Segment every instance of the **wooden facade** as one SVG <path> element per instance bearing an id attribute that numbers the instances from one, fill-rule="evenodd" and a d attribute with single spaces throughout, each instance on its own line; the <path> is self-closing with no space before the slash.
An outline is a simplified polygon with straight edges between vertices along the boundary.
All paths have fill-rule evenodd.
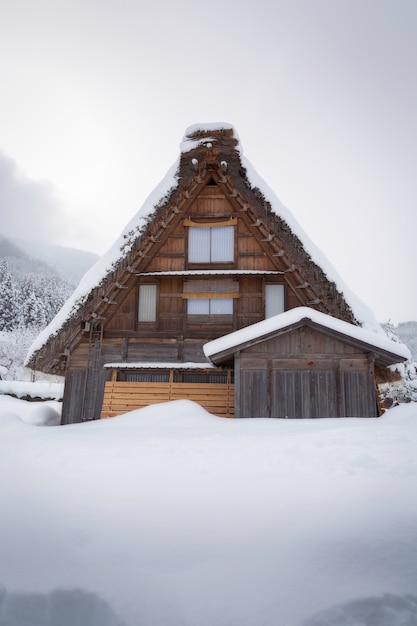
<path id="1" fill-rule="evenodd" d="M 297 236 L 274 210 L 259 190 L 250 185 L 240 157 L 238 143 L 231 127 L 211 131 L 196 130 L 187 137 L 192 147 L 182 153 L 177 174 L 177 183 L 151 211 L 144 228 L 128 232 L 119 260 L 87 297 L 79 301 L 57 334 L 48 338 L 44 346 L 32 356 L 30 364 L 34 369 L 66 376 L 62 423 L 86 421 L 116 412 L 106 405 L 111 388 L 121 390 L 124 384 L 157 383 L 156 396 L 168 390 L 170 372 L 175 372 L 177 384 L 196 385 L 180 392 L 185 397 L 196 399 L 198 387 L 220 384 L 221 376 L 233 376 L 235 366 L 246 372 L 244 380 L 239 375 L 235 392 L 236 416 L 283 413 L 296 416 L 298 407 L 252 409 L 240 394 L 241 386 L 268 378 L 267 386 L 287 384 L 283 369 L 274 358 L 274 350 L 282 350 L 281 342 L 268 344 L 271 354 L 258 371 L 250 366 L 251 361 L 258 363 L 256 354 L 243 352 L 239 361 L 213 368 L 204 355 L 203 346 L 214 339 L 263 320 L 268 315 L 301 306 L 307 306 L 354 324 L 358 323 L 343 295 L 311 259 Z M 318 352 L 342 368 L 355 357 L 335 343 L 316 347 Z M 307 384 L 300 353 L 300 371 L 297 389 Z M 325 362 L 322 357 L 314 367 L 318 381 L 324 380 L 318 364 Z M 137 386 L 137 406 L 144 406 L 144 397 Z M 368 365 L 361 365 L 362 378 L 371 377 Z M 338 412 L 335 406 L 329 404 L 324 409 L 327 415 Z M 315 404 L 314 415 L 322 411 L 322 404 Z M 298 395 L 294 374 L 292 395 Z M 134 406 L 130 395 L 126 408 Z M 218 404 L 211 411 L 219 414 Z M 363 354 L 357 361 L 367 361 Z"/>
<path id="2" fill-rule="evenodd" d="M 324 417 L 376 417 L 382 414 L 375 379 L 375 365 L 383 358 L 380 351 L 362 341 L 346 336 L 314 323 L 308 318 L 243 344 L 211 357 L 215 363 L 229 362 L 233 356 L 235 379 L 235 417 L 317 418 Z"/>

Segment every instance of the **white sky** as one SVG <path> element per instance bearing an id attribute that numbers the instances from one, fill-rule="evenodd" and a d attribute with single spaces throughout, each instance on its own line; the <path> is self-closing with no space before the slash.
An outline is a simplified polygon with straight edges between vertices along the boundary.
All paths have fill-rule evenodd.
<path id="1" fill-rule="evenodd" d="M 5 0 L 0 9 L 0 179 L 1 233 L 10 236 L 35 237 L 104 254 L 175 160 L 185 128 L 193 123 L 224 121 L 232 123 L 240 135 L 246 156 L 300 223 L 315 244 L 321 248 L 350 287 L 372 308 L 379 321 L 417 319 L 415 268 L 417 172 L 417 1 L 409 0 L 227 0 L 199 3 L 194 1 L 90 0 Z"/>

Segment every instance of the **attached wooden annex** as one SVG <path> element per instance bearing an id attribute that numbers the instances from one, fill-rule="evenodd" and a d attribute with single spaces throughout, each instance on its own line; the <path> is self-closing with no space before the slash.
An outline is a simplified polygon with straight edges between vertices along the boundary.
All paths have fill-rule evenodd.
<path id="1" fill-rule="evenodd" d="M 264 412 L 254 398 L 249 402 L 250 388 L 246 389 L 244 402 L 251 408 L 242 409 L 241 379 L 236 360 L 220 361 L 206 357 L 203 346 L 211 341 L 298 307 L 307 307 L 355 326 L 377 327 L 371 313 L 351 296 L 347 299 L 341 282 L 329 264 L 322 268 L 314 259 L 315 248 L 302 234 L 294 219 L 266 186 L 243 155 L 237 135 L 232 126 L 221 124 L 192 127 L 186 131 L 178 161 L 109 251 L 84 278 L 74 294 L 32 347 L 28 365 L 35 370 L 66 376 L 62 420 L 64 424 L 111 416 L 152 403 L 179 398 L 192 398 L 217 415 L 255 417 Z M 368 397 L 365 403 L 375 406 L 375 386 L 379 368 L 387 365 L 376 358 L 366 386 L 362 390 Z M 326 349 L 326 357 L 336 363 L 347 356 L 335 340 L 333 348 Z M 323 397 L 328 391 L 318 376 L 314 393 Z M 268 344 L 268 348 L 278 352 L 282 349 L 282 339 Z M 407 357 L 394 344 L 395 363 Z M 293 410 L 294 416 L 310 417 L 308 410 Z M 285 390 L 287 406 L 297 390 Z M 352 410 L 339 408 L 334 415 L 350 415 Z M 271 408 L 268 414 L 273 417 L 281 416 L 282 411 Z M 361 358 L 373 360 L 362 345 Z M 332 406 L 328 404 L 326 414 L 333 414 Z M 275 400 L 268 398 L 269 406 L 273 408 Z"/>
<path id="2" fill-rule="evenodd" d="M 206 344 L 205 352 L 216 365 L 233 364 L 235 380 L 235 417 L 248 417 L 315 418 L 322 417 L 378 417 L 381 411 L 375 380 L 375 366 L 384 367 L 398 361 L 399 357 L 391 341 L 375 334 L 306 307 L 300 307 L 286 312 L 225 337 Z"/>

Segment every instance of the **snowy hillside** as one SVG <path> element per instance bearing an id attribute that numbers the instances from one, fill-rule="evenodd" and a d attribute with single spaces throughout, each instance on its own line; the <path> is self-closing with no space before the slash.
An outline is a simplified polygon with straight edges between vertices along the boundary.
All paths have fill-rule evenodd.
<path id="1" fill-rule="evenodd" d="M 411 352 L 413 360 L 417 362 L 417 321 L 411 321 L 407 322 L 403 322 L 398 324 L 399 325 L 392 330 L 398 336 L 401 341 L 407 345 Z"/>
<path id="2" fill-rule="evenodd" d="M 48 245 L 34 241 L 13 239 L 13 241 L 19 249 L 23 250 L 30 258 L 40 260 L 52 267 L 64 278 L 76 286 L 82 277 L 99 258 L 96 254 L 87 251 L 71 248 L 53 245 Z"/>
<path id="3" fill-rule="evenodd" d="M 42 407 L 0 396 L 0 588 L 0 622 L 18 626 L 220 626 L 417 626 L 417 405 L 413 403 L 394 408 L 379 419 L 295 420 L 226 420 L 208 414 L 196 404 L 184 401 L 154 406 L 110 420 L 60 427 L 37 427 L 30 424 L 41 422 Z M 48 423 L 59 405 L 48 402 Z"/>
<path id="4" fill-rule="evenodd" d="M 13 277 L 16 281 L 21 282 L 27 274 L 34 274 L 44 277 L 51 277 L 58 278 L 65 283 L 70 285 L 73 290 L 84 274 L 97 260 L 98 256 L 92 253 L 65 247 L 49 245 L 28 240 L 10 239 L 0 234 L 0 259 L 6 259 Z"/>
<path id="5" fill-rule="evenodd" d="M 96 255 L 75 250 L 53 246 L 38 245 L 33 242 L 24 242 L 0 236 L 0 378 L 14 379 L 22 375 L 22 367 L 29 348 L 35 338 L 57 313 L 73 292 L 80 277 L 96 259 Z"/>

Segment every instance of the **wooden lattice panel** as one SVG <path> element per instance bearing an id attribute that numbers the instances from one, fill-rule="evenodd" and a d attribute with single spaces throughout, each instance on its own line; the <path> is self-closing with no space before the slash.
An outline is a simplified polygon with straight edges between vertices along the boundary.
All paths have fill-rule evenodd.
<path id="1" fill-rule="evenodd" d="M 153 404 L 182 399 L 187 399 L 198 403 L 210 413 L 223 417 L 234 418 L 234 385 L 226 383 L 160 383 L 108 381 L 105 386 L 101 415 L 101 419 L 117 416 L 126 412 Z"/>

